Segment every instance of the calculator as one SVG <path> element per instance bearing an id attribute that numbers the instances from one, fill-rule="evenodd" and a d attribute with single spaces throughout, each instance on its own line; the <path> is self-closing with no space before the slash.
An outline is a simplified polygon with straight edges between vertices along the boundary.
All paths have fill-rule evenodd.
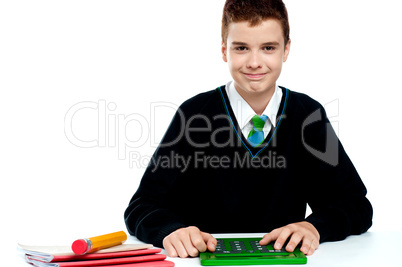
<path id="1" fill-rule="evenodd" d="M 200 253 L 200 257 L 201 265 L 206 266 L 240 265 L 261 265 L 284 264 L 307 264 L 307 257 L 301 252 L 299 246 L 292 252 L 288 252 L 283 248 L 279 250 L 274 249 L 273 243 L 263 246 L 258 243 L 263 238 L 219 238 L 217 244 L 215 252 L 204 252 Z"/>

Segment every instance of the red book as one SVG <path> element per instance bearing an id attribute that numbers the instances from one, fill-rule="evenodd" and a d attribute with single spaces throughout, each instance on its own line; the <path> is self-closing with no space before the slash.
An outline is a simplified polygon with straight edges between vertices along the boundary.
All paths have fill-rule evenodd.
<path id="1" fill-rule="evenodd" d="M 113 258 L 105 259 L 87 260 L 79 261 L 59 262 L 55 262 L 49 263 L 32 259 L 28 254 L 26 257 L 27 262 L 39 267 L 75 267 L 98 266 L 113 266 L 117 267 L 122 266 L 128 267 L 129 266 L 140 266 L 142 265 L 132 265 L 135 263 L 144 263 L 142 266 L 155 266 L 153 261 L 162 261 L 166 259 L 166 255 L 162 254 L 153 254 L 151 255 L 135 256 L 131 257 Z M 171 266 L 169 261 L 165 261 L 168 263 L 160 264 L 160 266 Z M 148 262 L 153 262 L 151 265 Z M 148 264 L 144 264 L 147 262 Z"/>
<path id="2" fill-rule="evenodd" d="M 152 248 L 153 246 L 149 244 L 125 244 L 106 249 L 92 253 L 83 255 L 75 255 L 69 246 L 30 246 L 19 244 L 19 246 L 22 252 L 32 257 L 36 260 L 39 260 L 44 262 L 65 261 L 77 260 L 86 259 L 97 259 L 114 257 L 131 256 L 158 253 L 162 250 L 160 249 L 153 249 L 147 250 L 148 248 Z M 122 253 L 120 254 L 112 254 L 114 253 Z"/>
<path id="3" fill-rule="evenodd" d="M 164 260 L 165 261 L 157 261 L 138 263 L 113 265 L 110 267 L 174 267 L 175 265 L 173 262 Z"/>
<path id="4" fill-rule="evenodd" d="M 83 255 L 75 255 L 70 248 L 63 246 L 28 246 L 20 245 L 20 247 L 25 254 L 26 261 L 34 266 L 43 267 L 75 267 L 95 266 L 132 267 L 173 267 L 175 263 L 165 260 L 167 255 L 161 254 L 155 254 L 163 251 L 159 248 L 148 248 L 154 246 L 147 244 L 124 244 L 122 245 L 92 253 Z"/>
<path id="5" fill-rule="evenodd" d="M 136 256 L 153 254 L 161 252 L 161 248 L 157 248 L 153 249 L 146 249 L 127 251 L 118 252 L 102 253 L 93 253 L 82 255 L 67 255 L 55 256 L 49 261 L 48 259 L 44 258 L 39 255 L 31 255 L 28 253 L 29 259 L 34 260 L 45 262 L 56 262 L 75 261 L 91 260 L 104 259 L 108 259 L 124 257 Z"/>

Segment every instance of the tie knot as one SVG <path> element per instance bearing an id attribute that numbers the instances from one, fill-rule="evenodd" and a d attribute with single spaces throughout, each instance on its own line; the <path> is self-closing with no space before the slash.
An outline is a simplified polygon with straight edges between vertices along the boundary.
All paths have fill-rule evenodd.
<path id="1" fill-rule="evenodd" d="M 263 128 L 269 116 L 263 115 L 260 116 L 256 115 L 251 119 L 256 131 L 262 131 Z"/>

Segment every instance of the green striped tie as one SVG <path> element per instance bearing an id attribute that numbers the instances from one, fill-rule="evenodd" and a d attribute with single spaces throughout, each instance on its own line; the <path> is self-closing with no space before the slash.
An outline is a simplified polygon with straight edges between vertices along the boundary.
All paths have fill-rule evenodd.
<path id="1" fill-rule="evenodd" d="M 264 137 L 263 128 L 268 118 L 266 115 L 262 115 L 262 116 L 255 115 L 251 120 L 253 125 L 253 129 L 250 132 L 248 136 L 247 141 L 254 147 L 258 146 L 259 145 L 264 141 Z"/>

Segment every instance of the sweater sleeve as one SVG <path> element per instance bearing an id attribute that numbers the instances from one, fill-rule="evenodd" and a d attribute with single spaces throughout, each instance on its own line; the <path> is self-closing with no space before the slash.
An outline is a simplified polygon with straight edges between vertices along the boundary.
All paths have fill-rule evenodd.
<path id="1" fill-rule="evenodd" d="M 304 135 L 303 139 L 304 145 L 309 152 L 309 167 L 312 171 L 307 171 L 310 175 L 309 179 L 312 179 L 307 195 L 308 203 L 312 210 L 312 214 L 305 219 L 314 225 L 320 234 L 320 242 L 343 240 L 348 236 L 354 234 L 360 234 L 367 231 L 372 224 L 373 209 L 366 196 L 367 191 L 360 177 L 334 131 L 326 115 L 324 108 L 321 105 L 320 108 L 309 116 L 304 123 Z"/>
<path id="2" fill-rule="evenodd" d="M 168 129 L 150 161 L 139 186 L 136 192 L 132 198 L 124 214 L 125 223 L 129 233 L 135 236 L 142 241 L 153 244 L 154 246 L 163 247 L 162 242 L 165 236 L 178 229 L 187 226 L 182 223 L 180 218 L 170 209 L 166 205 L 166 199 L 175 183 L 179 174 L 177 167 L 173 165 L 166 168 L 159 168 L 160 160 L 168 156 L 172 153 L 177 153 L 183 149 L 182 139 L 184 128 L 184 115 L 179 109 L 174 116 L 172 121 Z"/>

